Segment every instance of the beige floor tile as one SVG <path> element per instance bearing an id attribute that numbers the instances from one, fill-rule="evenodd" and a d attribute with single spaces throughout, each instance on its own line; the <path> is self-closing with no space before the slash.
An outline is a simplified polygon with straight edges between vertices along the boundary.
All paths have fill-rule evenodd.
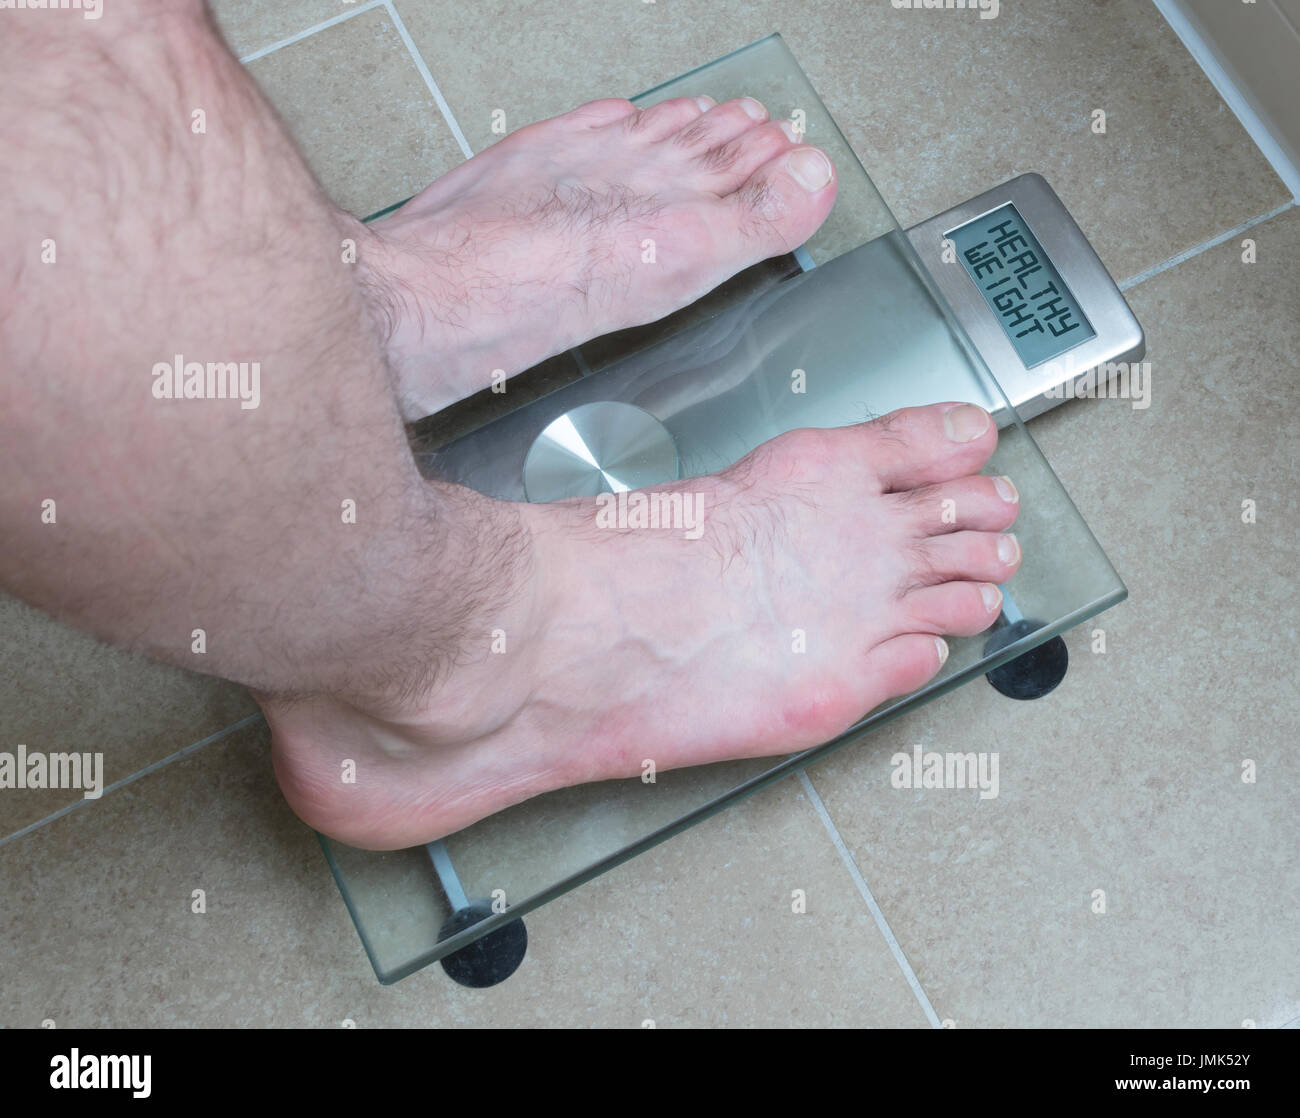
<path id="1" fill-rule="evenodd" d="M 825 22 L 800 53 L 820 73 L 819 86 L 869 169 L 878 168 L 878 184 L 904 225 L 911 225 L 1015 174 L 1037 170 L 1052 183 L 1114 276 L 1127 279 L 1289 200 L 1287 191 L 1152 3 L 1063 0 L 1003 4 L 996 20 L 980 21 L 958 11 L 902 11 L 839 0 L 817 8 Z M 1094 134 L 1089 127 L 1095 108 L 1106 112 L 1106 134 Z"/>
<path id="2" fill-rule="evenodd" d="M 704 7 L 680 2 L 648 4 L 579 0 L 559 6 L 523 0 L 488 0 L 468 22 L 450 2 L 395 0 L 401 15 L 475 151 L 494 141 L 493 113 L 502 110 L 509 130 L 596 97 L 632 95 L 773 31 L 781 32 L 902 223 L 911 225 L 1017 173 L 1037 170 L 1052 182 L 1114 274 L 1126 279 L 1285 201 L 1286 191 L 1152 4 L 1048 0 L 1002 5 L 998 19 L 983 21 L 965 10 L 911 11 L 853 0 L 729 0 Z M 1106 135 L 1092 134 L 1090 113 L 1098 107 L 1107 113 Z"/>
<path id="3" fill-rule="evenodd" d="M 75 813 L 0 848 L 0 889 L 6 897 L 0 932 L 6 975 L 0 987 L 0 1025 L 28 1027 L 50 1017 L 60 1026 L 243 1025 L 337 1026 L 346 1018 L 363 1027 L 402 1025 L 573 1025 L 642 1026 L 791 1024 L 923 1027 L 926 1019 L 797 782 L 790 780 L 529 916 L 530 952 L 518 973 L 496 989 L 475 992 L 456 986 L 436 966 L 385 989 L 376 983 L 313 835 L 287 811 L 270 775 L 264 728 L 235 734 L 109 796 L 95 812 Z M 793 889 L 806 890 L 808 913 L 791 913 Z M 206 890 L 206 915 L 190 912 L 194 889 Z"/>
<path id="4" fill-rule="evenodd" d="M 280 112 L 308 162 L 331 197 L 351 213 L 363 217 L 409 196 L 463 160 L 462 153 L 385 9 L 373 9 L 251 62 L 247 68 Z"/>
<path id="5" fill-rule="evenodd" d="M 1150 408 L 1134 411 L 1129 400 L 1073 400 L 1029 425 L 1130 588 L 1130 600 L 1069 635 L 1071 671 L 1058 691 L 1033 703 L 1017 703 L 976 682 L 885 729 L 876 741 L 815 766 L 812 776 L 939 1013 L 961 1025 L 1198 1026 L 1282 1025 L 1300 1015 L 1300 968 L 1294 923 L 1300 908 L 1300 700 L 1291 659 L 1296 644 L 1300 414 L 1300 363 L 1295 348 L 1300 270 L 1300 215 L 1294 212 L 1253 229 L 1260 262 L 1244 266 L 1237 243 L 1226 244 L 1143 283 L 1130 296 L 1148 334 L 1153 386 Z M 935 751 L 998 751 L 1001 794 L 983 802 L 971 791 L 892 789 L 890 757 L 918 742 Z M 1258 523 L 1243 525 L 1241 502 L 1257 501 Z M 1108 650 L 1093 654 L 1090 633 L 1104 628 Z M 1096 888 L 1106 892 L 1106 914 L 1090 911 Z M 1256 784 L 1241 781 L 1246 759 L 1256 765 Z"/>
<path id="6" fill-rule="evenodd" d="M 31 752 L 103 752 L 103 784 L 109 785 L 257 710 L 255 703 L 241 686 L 167 667 L 102 644 L 5 595 L 0 595 L 0 751 L 13 754 L 21 743 Z M 0 789 L 0 839 L 84 797 L 80 790 L 8 789 Z M 103 800 L 88 805 L 93 811 Z"/>
<path id="7" fill-rule="evenodd" d="M 239 56 L 245 56 L 300 33 L 305 30 L 344 13 L 358 5 L 338 0 L 208 0 L 217 22 L 232 50 Z"/>
<path id="8" fill-rule="evenodd" d="M 770 33 L 768 3 L 709 3 L 707 19 L 689 18 L 702 10 L 698 4 L 607 3 L 602 0 L 575 0 L 560 6 L 526 0 L 483 0 L 469 24 L 448 1 L 399 0 L 395 5 L 475 152 L 501 138 L 494 126 L 502 113 L 506 132 L 595 98 L 631 96 Z"/>

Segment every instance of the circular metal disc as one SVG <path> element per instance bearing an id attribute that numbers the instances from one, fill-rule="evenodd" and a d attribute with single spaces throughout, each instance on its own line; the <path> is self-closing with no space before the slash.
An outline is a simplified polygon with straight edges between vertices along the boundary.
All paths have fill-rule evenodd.
<path id="1" fill-rule="evenodd" d="M 579 406 L 554 420 L 538 435 L 525 458 L 523 484 L 528 501 L 536 503 L 631 490 L 676 479 L 680 471 L 674 439 L 663 424 L 641 408 L 620 402 L 604 401 Z"/>

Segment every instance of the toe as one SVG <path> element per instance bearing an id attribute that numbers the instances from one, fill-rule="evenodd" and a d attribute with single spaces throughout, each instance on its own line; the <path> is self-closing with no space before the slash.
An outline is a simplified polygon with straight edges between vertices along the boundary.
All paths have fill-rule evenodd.
<path id="1" fill-rule="evenodd" d="M 724 227 L 736 243 L 731 247 L 735 255 L 749 258 L 750 262 L 791 251 L 805 242 L 825 219 L 833 204 L 837 187 L 833 165 L 827 156 L 817 148 L 799 146 L 766 163 L 734 191 L 721 199 L 721 204 L 729 209 L 731 218 Z"/>
<path id="2" fill-rule="evenodd" d="M 866 439 L 868 460 L 886 491 L 897 492 L 950 481 L 979 472 L 997 446 L 997 431 L 990 414 L 973 404 L 943 403 L 928 406 L 901 409 L 859 427 Z"/>
<path id="3" fill-rule="evenodd" d="M 674 143 L 693 154 L 704 152 L 728 142 L 769 119 L 769 114 L 763 105 L 752 98 L 744 97 L 725 102 L 710 109 L 677 132 L 674 137 Z"/>
<path id="4" fill-rule="evenodd" d="M 969 636 L 985 631 L 997 619 L 1002 607 L 1002 594 L 998 586 L 990 582 L 954 582 L 913 589 L 902 597 L 902 608 L 905 626 L 927 633 Z"/>
<path id="5" fill-rule="evenodd" d="M 1020 566 L 1021 548 L 1016 537 L 1010 533 L 959 531 L 948 535 L 932 536 L 919 541 L 914 545 L 912 554 L 913 564 L 910 579 L 910 586 L 929 586 L 952 580 L 975 580 L 1005 583 Z"/>
<path id="6" fill-rule="evenodd" d="M 696 158 L 696 164 L 705 173 L 707 187 L 720 195 L 729 194 L 738 189 L 764 165 L 784 154 L 802 141 L 790 121 L 771 121 L 765 124 L 749 129 L 737 137 L 700 153 Z"/>
<path id="7" fill-rule="evenodd" d="M 627 118 L 629 129 L 636 135 L 650 141 L 660 141 L 680 133 L 692 123 L 701 119 L 712 106 L 712 98 L 680 97 L 662 101 L 632 117 Z"/>
<path id="8" fill-rule="evenodd" d="M 871 650 L 865 658 L 864 672 L 871 691 L 867 701 L 868 710 L 887 699 L 908 694 L 922 686 L 937 674 L 947 657 L 947 644 L 940 638 L 926 633 L 907 633 L 882 642 Z"/>
<path id="9" fill-rule="evenodd" d="M 927 535 L 940 535 L 962 530 L 1001 531 L 1011 526 L 1019 512 L 1019 495 L 1009 478 L 974 475 L 949 482 L 897 492 L 890 498 L 910 521 L 915 533 Z"/>
<path id="10" fill-rule="evenodd" d="M 636 116 L 640 111 L 627 99 L 607 98 L 586 103 L 554 119 L 594 128 L 604 126 Z"/>

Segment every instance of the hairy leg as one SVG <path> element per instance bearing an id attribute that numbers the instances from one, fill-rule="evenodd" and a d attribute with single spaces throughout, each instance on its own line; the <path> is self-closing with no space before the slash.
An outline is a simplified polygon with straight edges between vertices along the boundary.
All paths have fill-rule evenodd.
<path id="1" fill-rule="evenodd" d="M 0 578 L 8 589 L 74 624 L 167 661 L 276 692 L 399 693 L 426 686 L 461 659 L 467 631 L 528 613 L 529 539 L 512 507 L 420 480 L 409 453 L 384 353 L 344 243 L 361 229 L 325 199 L 269 106 L 212 29 L 199 3 L 119 5 L 93 24 L 68 13 L 9 13 L 0 43 L 0 78 L 6 103 L 30 106 L 0 120 L 4 209 L 0 236 L 4 318 L 0 325 L 0 518 L 4 528 Z M 235 399 L 159 399 L 156 365 L 173 365 L 178 354 L 185 362 L 258 364 L 260 390 L 256 408 Z M 193 131 L 194 111 L 203 111 L 205 131 Z"/>
<path id="2" fill-rule="evenodd" d="M 919 687 L 942 663 L 942 633 L 977 633 L 998 615 L 997 588 L 1020 561 L 1014 541 L 1000 534 L 1016 517 L 1014 491 L 977 475 L 997 441 L 988 415 L 965 405 L 914 409 L 859 428 L 784 435 L 717 477 L 679 484 L 702 497 L 708 520 L 701 538 L 602 528 L 589 501 L 528 508 L 420 480 L 403 437 L 399 364 L 409 356 L 344 245 L 371 235 L 325 200 L 271 111 L 193 3 L 137 4 L 91 26 L 50 13 L 8 20 L 0 46 L 0 89 L 15 104 L 21 87 L 42 89 L 34 109 L 0 119 L 0 186 L 13 203 L 0 220 L 0 529 L 0 581 L 8 589 L 103 638 L 253 686 L 272 726 L 275 769 L 290 803 L 307 822 L 351 843 L 385 848 L 425 841 L 548 788 L 637 773 L 645 756 L 665 767 L 801 748 L 836 732 L 882 699 Z M 165 399 L 172 363 L 258 366 L 257 399 Z M 717 193 L 687 200 L 686 209 L 725 205 Z M 791 630 L 807 633 L 807 653 L 792 659 Z M 357 782 L 342 784 L 339 761 L 356 761 Z M 961 511 L 954 525 L 938 514 L 949 500 Z"/>

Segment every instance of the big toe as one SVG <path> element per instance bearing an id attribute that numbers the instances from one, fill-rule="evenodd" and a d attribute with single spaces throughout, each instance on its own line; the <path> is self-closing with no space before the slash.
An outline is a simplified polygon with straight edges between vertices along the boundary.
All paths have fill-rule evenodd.
<path id="1" fill-rule="evenodd" d="M 973 404 L 951 402 L 898 410 L 857 428 L 864 438 L 866 456 L 884 491 L 895 492 L 946 482 L 979 472 L 997 447 L 997 429 L 988 411 Z"/>
<path id="2" fill-rule="evenodd" d="M 835 199 L 837 183 L 834 167 L 829 157 L 818 148 L 804 145 L 793 148 L 763 164 L 733 191 L 720 199 L 722 217 L 718 235 L 724 242 L 723 248 L 746 264 L 791 251 L 808 240 L 828 215 Z"/>

